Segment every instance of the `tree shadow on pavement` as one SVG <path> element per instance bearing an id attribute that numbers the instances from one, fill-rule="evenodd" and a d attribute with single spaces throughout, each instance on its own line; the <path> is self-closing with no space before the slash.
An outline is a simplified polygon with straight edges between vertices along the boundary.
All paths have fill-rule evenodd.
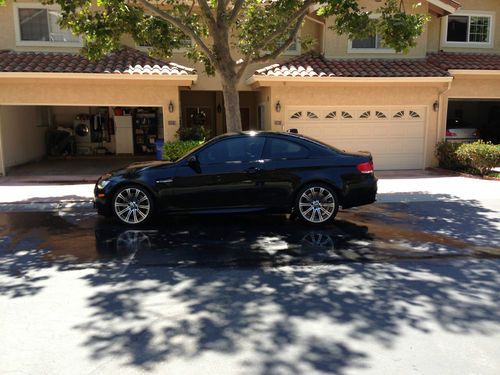
<path id="1" fill-rule="evenodd" d="M 206 357 L 222 363 L 232 362 L 243 373 L 273 374 L 342 373 L 371 366 L 377 355 L 363 346 L 368 342 L 386 351 L 398 345 L 398 339 L 410 331 L 430 334 L 439 329 L 462 335 L 477 334 L 486 336 L 498 334 L 500 317 L 500 262 L 481 250 L 492 248 L 491 243 L 466 241 L 473 235 L 498 240 L 496 224 L 488 220 L 487 215 L 495 213 L 471 201 L 451 201 L 444 195 L 426 209 L 415 203 L 377 204 L 342 213 L 335 224 L 317 231 L 278 217 L 171 219 L 167 224 L 159 223 L 131 230 L 100 219 L 95 226 L 59 218 L 46 225 L 44 233 L 55 238 L 66 238 L 68 245 L 63 248 L 55 242 L 45 241 L 41 255 L 30 251 L 37 243 L 21 244 L 28 238 L 38 238 L 19 217 L 18 226 L 25 225 L 26 232 L 16 238 L 16 245 L 0 256 L 0 272 L 6 272 L 19 261 L 21 272 L 35 275 L 42 258 L 57 267 L 57 272 L 68 268 L 67 263 L 89 262 L 97 267 L 82 278 L 93 292 L 87 301 L 88 319 L 73 326 L 82 336 L 81 345 L 95 361 L 115 360 L 144 372 L 173 362 L 206 367 Z M 17 286 L 17 276 L 9 274 L 0 293 L 13 297 L 27 296 L 26 285 Z M 86 259 L 79 246 L 70 246 L 70 242 L 94 245 L 93 256 Z M 433 228 L 425 226 L 431 215 L 444 215 Z M 39 292 L 36 280 L 31 285 L 31 295 Z M 49 217 L 35 222 L 42 227 Z"/>
<path id="2" fill-rule="evenodd" d="M 88 301 L 93 313 L 92 319 L 76 327 L 88 338 L 81 344 L 92 351 L 94 359 L 121 358 L 125 364 L 153 370 L 156 364 L 179 360 L 193 363 L 209 355 L 233 358 L 244 372 L 267 374 L 338 373 L 370 366 L 375 354 L 358 348 L 361 343 L 374 342 L 387 350 L 397 345 L 398 338 L 410 329 L 428 335 L 437 329 L 462 335 L 477 334 L 488 336 L 499 333 L 500 311 L 500 263 L 482 250 L 495 248 L 464 241 L 474 234 L 494 239 L 499 238 L 494 224 L 484 214 L 492 212 L 474 202 L 454 202 L 444 196 L 429 206 L 433 216 L 446 215 L 447 220 L 436 221 L 438 227 L 426 228 L 427 213 L 412 204 L 385 204 L 363 208 L 341 215 L 334 227 L 318 232 L 300 232 L 302 227 L 281 223 L 273 219 L 260 219 L 259 225 L 243 219 L 233 220 L 217 219 L 189 221 L 189 232 L 183 221 L 170 223 L 168 236 L 153 226 L 143 230 L 110 232 L 96 242 L 110 245 L 102 251 L 111 251 L 114 247 L 127 254 L 118 238 L 124 234 L 132 249 L 129 265 L 118 274 L 109 269 L 86 277 L 87 281 L 100 290 Z M 318 238 L 322 239 L 310 248 L 304 245 L 303 238 Z M 292 267 L 296 258 L 320 261 L 302 263 L 303 267 Z M 331 252 L 326 255 L 317 248 L 326 243 Z M 251 256 L 269 248 L 274 249 L 249 260 Z M 282 242 L 288 247 L 274 251 Z M 236 260 L 226 254 L 237 253 Z M 458 259 L 447 260 L 450 253 Z M 446 222 L 447 233 L 441 233 Z M 247 263 L 238 263 L 244 257 Z"/>

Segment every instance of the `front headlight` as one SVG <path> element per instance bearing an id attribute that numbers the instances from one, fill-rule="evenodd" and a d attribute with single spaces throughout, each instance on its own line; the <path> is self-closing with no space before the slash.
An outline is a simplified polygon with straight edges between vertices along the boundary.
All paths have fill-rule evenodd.
<path id="1" fill-rule="evenodd" d="M 98 189 L 102 190 L 103 189 L 111 182 L 108 180 L 100 180 L 97 184 Z"/>

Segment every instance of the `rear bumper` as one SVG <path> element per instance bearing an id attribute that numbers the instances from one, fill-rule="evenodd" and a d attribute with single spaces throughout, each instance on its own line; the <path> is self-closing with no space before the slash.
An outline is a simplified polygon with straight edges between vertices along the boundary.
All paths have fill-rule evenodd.
<path id="1" fill-rule="evenodd" d="M 355 183 L 348 185 L 343 197 L 341 204 L 342 208 L 344 209 L 352 207 L 370 204 L 376 201 L 377 187 L 377 180 L 373 175 L 373 177 L 360 182 Z"/>

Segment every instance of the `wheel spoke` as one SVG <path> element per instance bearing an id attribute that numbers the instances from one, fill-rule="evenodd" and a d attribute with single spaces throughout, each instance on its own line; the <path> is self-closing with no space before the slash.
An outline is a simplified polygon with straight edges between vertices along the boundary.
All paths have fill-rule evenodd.
<path id="1" fill-rule="evenodd" d="M 128 204 L 126 208 L 122 210 L 117 212 L 118 215 L 121 216 L 122 216 L 123 213 L 129 210 Z"/>

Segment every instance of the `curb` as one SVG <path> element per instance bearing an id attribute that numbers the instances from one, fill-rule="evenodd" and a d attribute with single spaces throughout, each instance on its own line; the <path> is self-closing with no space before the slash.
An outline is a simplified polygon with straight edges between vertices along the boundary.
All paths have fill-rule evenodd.
<path id="1" fill-rule="evenodd" d="M 16 212 L 39 211 L 59 211 L 82 210 L 92 210 L 94 209 L 92 201 L 81 201 L 73 202 L 67 201 L 69 202 L 39 202 L 25 203 L 21 202 L 7 203 L 0 203 L 0 212 Z"/>

